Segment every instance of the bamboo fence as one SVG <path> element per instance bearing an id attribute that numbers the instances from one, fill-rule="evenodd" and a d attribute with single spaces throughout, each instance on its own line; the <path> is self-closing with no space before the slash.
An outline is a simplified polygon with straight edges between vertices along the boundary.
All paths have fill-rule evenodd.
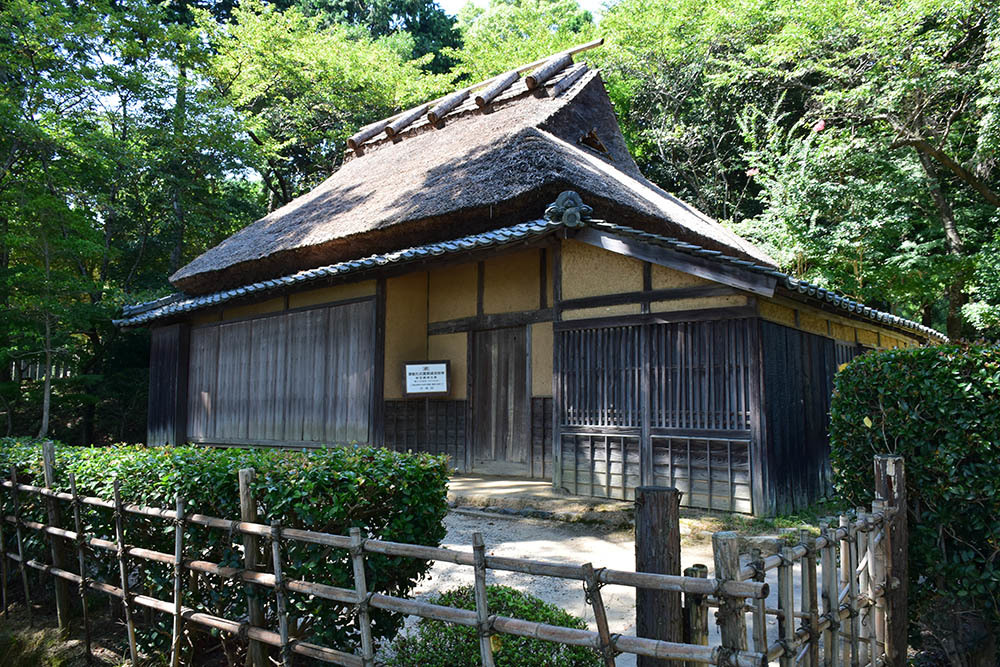
<path id="1" fill-rule="evenodd" d="M 354 529 L 346 536 L 251 521 L 227 519 L 186 512 L 182 497 L 172 510 L 123 503 L 115 480 L 113 499 L 79 496 L 71 476 L 71 493 L 19 483 L 14 468 L 0 486 L 11 494 L 13 513 L 0 520 L 0 557 L 4 614 L 8 606 L 8 561 L 19 569 L 22 593 L 31 610 L 28 567 L 75 585 L 81 598 L 90 591 L 122 600 L 131 661 L 139 659 L 135 637 L 138 606 L 173 617 L 170 664 L 178 666 L 184 624 L 196 625 L 247 638 L 253 663 L 265 664 L 264 645 L 278 649 L 281 664 L 289 667 L 295 654 L 338 665 L 367 667 L 376 663 L 369 611 L 374 608 L 478 629 L 482 665 L 494 666 L 492 634 L 501 633 L 596 649 L 612 667 L 618 654 L 629 653 L 648 659 L 671 660 L 674 664 L 755 667 L 777 661 L 783 667 L 822 665 L 856 667 L 902 664 L 887 658 L 887 628 L 900 623 L 886 607 L 886 596 L 900 581 L 887 575 L 890 520 L 903 514 L 882 498 L 868 510 L 839 517 L 837 525 L 824 525 L 821 535 L 766 557 L 756 553 L 740 558 L 737 533 L 716 533 L 714 541 L 716 576 L 708 579 L 705 566 L 690 567 L 683 576 L 629 571 L 487 555 L 481 534 L 474 534 L 471 552 L 370 539 Z M 579 581 L 595 616 L 597 631 L 569 628 L 491 614 L 486 600 L 486 577 L 492 570 Z M 466 610 L 373 592 L 364 577 L 367 553 L 445 562 L 474 568 L 475 610 Z M 608 584 L 684 594 L 685 642 L 610 633 L 600 588 Z M 353 607 L 362 634 L 354 652 L 293 639 L 288 631 L 294 619 L 286 601 L 289 592 L 309 595 Z M 263 615 L 251 601 L 247 618 L 226 619 L 184 605 L 185 579 L 192 572 L 220 577 L 263 589 L 275 597 L 277 629 L 260 626 Z M 347 552 L 352 560 L 354 588 L 286 578 L 283 572 L 285 546 L 291 542 L 317 544 Z M 242 536 L 246 550 L 242 568 L 186 558 L 185 527 L 191 525 Z M 176 549 L 170 554 L 125 544 L 122 527 L 126 514 L 173 524 Z M 172 566 L 173 598 L 167 601 L 129 590 L 130 573 L 140 560 Z M 76 571 L 25 557 L 23 531 L 33 531 L 63 546 L 76 545 Z M 70 503 L 74 519 L 74 531 L 21 517 L 21 494 L 29 494 L 53 503 Z M 90 536 L 81 531 L 80 511 L 86 506 L 114 510 L 114 541 Z M 88 578 L 87 560 L 100 551 L 112 552 L 118 560 L 118 582 L 98 581 Z M 249 555 L 259 540 L 271 543 L 270 573 Z M 716 607 L 722 641 L 710 647 L 707 608 Z M 777 570 L 777 609 L 769 605 L 768 573 Z M 247 483 L 253 472 L 241 472 L 241 502 L 253 504 Z M 7 551 L 3 526 L 13 526 L 15 551 Z M 778 636 L 768 638 L 767 619 L 778 619 Z M 85 604 L 83 619 L 89 652 L 91 631 Z M 796 607 L 794 568 L 800 569 L 801 585 Z"/>

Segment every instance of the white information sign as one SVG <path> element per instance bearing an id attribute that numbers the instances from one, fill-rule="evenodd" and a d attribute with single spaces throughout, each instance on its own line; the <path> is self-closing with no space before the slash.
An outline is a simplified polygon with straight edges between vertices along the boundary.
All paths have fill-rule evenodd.
<path id="1" fill-rule="evenodd" d="M 449 390 L 449 361 L 428 361 L 427 362 L 405 363 L 404 368 L 405 390 L 406 395 L 446 395 Z"/>

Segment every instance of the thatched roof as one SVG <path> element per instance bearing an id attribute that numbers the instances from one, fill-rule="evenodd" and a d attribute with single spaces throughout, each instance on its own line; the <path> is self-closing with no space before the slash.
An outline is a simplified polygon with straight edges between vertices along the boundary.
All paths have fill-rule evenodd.
<path id="1" fill-rule="evenodd" d="M 765 253 L 711 219 L 645 180 L 630 156 L 599 74 L 581 65 L 566 67 L 562 70 L 531 91 L 517 76 L 496 99 L 480 108 L 471 95 L 444 98 L 447 104 L 432 103 L 399 115 L 355 136 L 356 153 L 332 176 L 314 190 L 252 224 L 192 261 L 172 276 L 171 283 L 188 294 L 204 294 L 367 255 L 474 234 L 537 218 L 562 190 L 575 189 L 593 208 L 596 217 L 686 241 L 773 267 L 774 263 Z M 433 125 L 427 118 L 427 111 L 445 110 L 444 118 Z M 374 133 L 387 127 L 393 138 Z"/>

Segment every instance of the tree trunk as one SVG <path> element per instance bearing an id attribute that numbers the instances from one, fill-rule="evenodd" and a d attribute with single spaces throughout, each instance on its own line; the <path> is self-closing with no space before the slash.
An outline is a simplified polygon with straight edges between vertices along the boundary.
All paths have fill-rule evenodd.
<path id="1" fill-rule="evenodd" d="M 51 324 L 50 317 L 47 313 L 45 316 L 44 357 L 44 376 L 43 399 L 41 423 L 40 429 L 37 437 L 40 439 L 46 438 L 48 434 L 50 415 L 51 389 L 51 370 L 52 362 L 51 355 L 52 347 Z"/>
<path id="2" fill-rule="evenodd" d="M 953 211 L 945 195 L 934 164 L 928 155 L 918 151 L 919 160 L 927 178 L 929 190 L 938 210 L 944 231 L 949 254 L 958 259 L 964 256 L 964 244 L 957 228 Z M 948 338 L 957 339 L 961 337 L 963 320 L 961 310 L 967 301 L 967 296 L 965 292 L 964 269 L 960 266 L 947 289 L 948 304 L 947 325 Z"/>
<path id="3" fill-rule="evenodd" d="M 169 273 L 172 274 L 180 268 L 183 255 L 183 248 L 186 223 L 186 218 L 182 198 L 182 184 L 186 175 L 184 165 L 183 156 L 175 155 L 173 159 L 171 197 L 171 205 L 177 225 L 174 246 L 170 254 Z M 181 138 L 184 133 L 186 125 L 186 93 L 188 82 L 186 72 L 186 66 L 181 65 L 179 69 L 176 92 L 176 102 L 174 110 L 173 129 L 175 146 L 181 145 Z"/>

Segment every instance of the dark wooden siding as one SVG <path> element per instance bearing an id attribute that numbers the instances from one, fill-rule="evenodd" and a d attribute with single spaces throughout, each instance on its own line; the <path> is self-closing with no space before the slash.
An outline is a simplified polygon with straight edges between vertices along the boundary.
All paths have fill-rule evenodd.
<path id="1" fill-rule="evenodd" d="M 752 512 L 752 484 L 751 395 L 756 379 L 751 353 L 753 319 L 724 320 L 577 328 L 568 323 L 558 333 L 556 366 L 562 485 L 573 493 L 630 499 L 636 486 L 645 483 L 672 485 L 685 492 L 681 502 L 686 506 Z"/>
<path id="2" fill-rule="evenodd" d="M 531 397 L 531 463 L 530 474 L 531 478 L 552 479 L 552 439 L 553 435 L 552 420 L 552 405 L 553 399 L 549 397 Z"/>
<path id="3" fill-rule="evenodd" d="M 187 436 L 193 442 L 232 444 L 331 444 L 369 441 L 370 416 L 375 362 L 374 326 L 374 300 L 367 300 L 192 328 L 188 381 Z"/>
<path id="4" fill-rule="evenodd" d="M 148 409 L 147 445 L 180 444 L 185 441 L 187 398 L 187 377 L 189 329 L 184 323 L 153 328 L 151 335 L 150 366 Z"/>
<path id="5" fill-rule="evenodd" d="M 405 399 L 385 401 L 384 446 L 399 451 L 416 451 L 450 456 L 451 465 L 459 469 L 465 469 L 466 423 L 467 402 L 463 400 L 426 398 L 428 399 Z"/>
<path id="6" fill-rule="evenodd" d="M 828 433 L 833 377 L 844 354 L 831 339 L 793 329 L 763 320 L 760 326 L 763 370 L 765 438 L 764 446 L 770 481 L 769 502 L 774 512 L 785 513 L 799 509 L 826 495 L 830 488 L 829 447 Z"/>

